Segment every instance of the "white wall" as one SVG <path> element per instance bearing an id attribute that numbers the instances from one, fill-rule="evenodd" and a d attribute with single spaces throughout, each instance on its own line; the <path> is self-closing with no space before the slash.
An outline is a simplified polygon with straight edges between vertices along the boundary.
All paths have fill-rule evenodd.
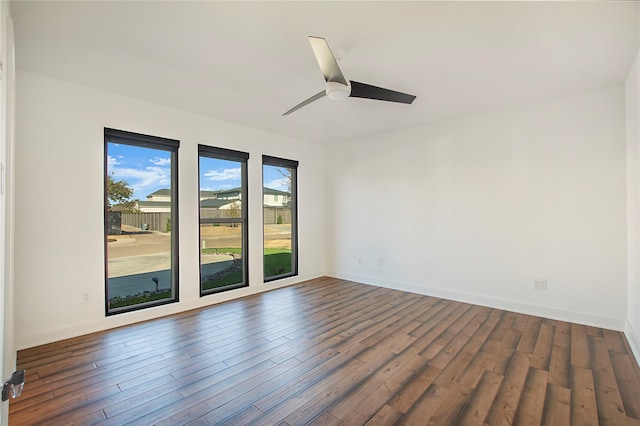
<path id="1" fill-rule="evenodd" d="M 13 25 L 11 19 L 11 11 L 9 2 L 3 1 L 0 5 L 0 61 L 2 65 L 2 71 L 0 75 L 0 170 L 1 176 L 0 201 L 0 371 L 2 382 L 12 374 L 16 367 L 16 355 L 14 347 L 14 264 L 13 255 L 14 239 L 13 224 L 15 211 L 13 207 L 15 198 L 14 185 L 14 141 L 13 137 L 14 127 L 13 119 L 14 115 L 15 74 L 13 32 Z M 0 426 L 8 425 L 9 402 L 5 401 L 0 404 Z"/>
<path id="2" fill-rule="evenodd" d="M 627 273 L 626 264 L 625 103 L 622 85 L 598 90 L 330 146 L 327 152 L 327 200 L 329 232 L 326 257 L 330 275 L 362 282 L 620 330 L 624 328 L 626 313 Z M 548 292 L 531 289 L 533 278 L 548 279 Z"/>
<path id="3" fill-rule="evenodd" d="M 324 205 L 324 148 L 319 146 L 262 132 L 143 102 L 62 82 L 27 72 L 18 72 L 16 168 L 16 220 L 15 224 L 16 300 L 16 344 L 18 349 L 207 305 L 319 276 L 324 272 L 324 220 L 320 206 Z M 114 128 L 180 140 L 179 161 L 180 275 L 180 303 L 104 318 L 103 182 L 103 127 Z M 249 267 L 250 287 L 200 298 L 198 268 L 198 202 L 197 147 L 199 143 L 249 152 Z M 262 284 L 262 154 L 299 160 L 299 242 L 299 276 L 268 284 Z M 89 292 L 90 303 L 82 303 L 81 294 Z"/>
<path id="4" fill-rule="evenodd" d="M 628 244 L 628 303 L 625 333 L 639 363 L 640 363 L 640 221 L 640 85 L 640 50 L 627 78 L 625 89 L 626 101 L 626 131 L 627 153 L 627 200 Z"/>

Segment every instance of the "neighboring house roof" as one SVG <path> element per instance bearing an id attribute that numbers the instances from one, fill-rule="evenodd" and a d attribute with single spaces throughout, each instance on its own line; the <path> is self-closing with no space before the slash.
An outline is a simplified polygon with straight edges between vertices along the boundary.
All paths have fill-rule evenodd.
<path id="1" fill-rule="evenodd" d="M 205 199 L 207 200 L 202 200 L 200 203 L 200 207 L 203 208 L 218 208 L 238 201 L 236 200 L 214 199 Z"/>
<path id="2" fill-rule="evenodd" d="M 263 190 L 264 194 L 275 195 L 284 195 L 288 196 L 290 195 L 289 192 L 282 191 L 266 187 L 264 187 Z"/>
<path id="3" fill-rule="evenodd" d="M 201 190 L 200 193 L 200 198 L 215 198 L 216 196 L 220 191 L 211 191 Z"/>
<path id="4" fill-rule="evenodd" d="M 156 191 L 146 196 L 149 198 L 155 196 L 171 196 L 171 190 L 169 189 L 160 189 Z"/>
<path id="5" fill-rule="evenodd" d="M 221 197 L 230 196 L 239 195 L 241 191 L 241 188 L 239 187 L 235 188 L 233 188 L 228 190 L 218 191 L 217 191 L 216 195 L 217 197 Z"/>
<path id="6" fill-rule="evenodd" d="M 217 197 L 225 197 L 238 195 L 241 191 L 240 187 L 227 190 L 213 191 L 200 191 L 200 199 L 214 199 Z M 263 187 L 264 194 L 273 195 L 283 195 L 290 196 L 289 192 L 281 191 L 273 188 Z M 171 189 L 159 189 L 151 194 L 147 195 L 147 198 L 151 198 L 155 196 L 171 196 Z"/>
<path id="7" fill-rule="evenodd" d="M 263 189 L 264 194 L 275 195 L 289 195 L 289 192 L 287 192 L 271 188 L 265 187 Z M 237 187 L 239 188 L 228 189 L 230 190 L 219 191 L 217 192 L 217 196 L 231 195 L 234 194 L 240 193 L 241 189 L 241 188 Z"/>

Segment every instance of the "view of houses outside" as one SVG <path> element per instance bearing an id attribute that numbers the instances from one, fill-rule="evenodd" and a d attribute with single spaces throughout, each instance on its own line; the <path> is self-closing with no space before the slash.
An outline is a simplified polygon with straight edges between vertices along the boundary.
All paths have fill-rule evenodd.
<path id="1" fill-rule="evenodd" d="M 263 177 L 264 181 L 263 196 L 264 220 L 264 278 L 268 279 L 293 272 L 292 251 L 292 205 L 291 190 L 293 171 L 288 168 L 269 165 L 264 164 L 263 169 Z"/>
<path id="2" fill-rule="evenodd" d="M 148 223 L 144 217 L 129 222 L 123 221 L 123 216 L 140 215 L 140 210 L 136 201 L 142 194 L 154 191 L 159 187 L 165 187 L 170 198 L 171 190 L 171 153 L 164 150 L 109 142 L 107 146 L 107 240 L 106 244 L 107 256 L 107 302 L 110 311 L 142 304 L 152 303 L 175 297 L 171 271 L 172 265 L 172 240 L 170 219 L 171 215 L 171 202 L 164 209 L 165 218 L 161 232 L 150 231 Z"/>
<path id="3" fill-rule="evenodd" d="M 109 143 L 107 157 L 108 230 L 107 235 L 107 273 L 108 277 L 107 296 L 109 307 L 115 309 L 172 297 L 171 266 L 171 213 L 172 205 L 171 174 L 169 153 L 149 148 Z M 200 156 L 200 235 L 201 287 L 202 291 L 224 287 L 242 282 L 243 230 L 241 215 L 243 196 L 241 189 L 241 170 L 238 162 Z M 290 169 L 265 165 L 263 170 L 264 242 L 264 264 L 265 278 L 292 272 L 291 249 L 291 216 Z M 223 219 L 222 223 L 208 223 L 208 219 Z"/>
<path id="4" fill-rule="evenodd" d="M 243 160 L 231 160 L 216 158 L 200 154 L 199 162 L 200 174 L 199 178 L 200 186 L 200 234 L 201 292 L 205 293 L 215 289 L 246 284 L 246 275 L 244 257 L 245 231 L 244 227 L 245 219 L 243 209 L 243 200 L 246 196 L 243 192 Z"/>

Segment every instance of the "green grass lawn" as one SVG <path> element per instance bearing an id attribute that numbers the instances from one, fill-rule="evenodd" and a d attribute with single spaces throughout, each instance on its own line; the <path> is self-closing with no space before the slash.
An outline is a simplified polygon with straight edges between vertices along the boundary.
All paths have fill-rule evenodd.
<path id="1" fill-rule="evenodd" d="M 292 272 L 291 249 L 265 249 L 264 264 L 264 274 L 265 278 Z"/>
<path id="2" fill-rule="evenodd" d="M 162 292 L 137 295 L 126 298 L 120 297 L 115 297 L 109 301 L 109 308 L 112 309 L 128 306 L 159 300 L 167 299 L 171 298 L 171 290 L 162 291 Z"/>
<path id="3" fill-rule="evenodd" d="M 265 277 L 269 277 L 286 273 L 291 272 L 291 249 L 278 249 L 268 248 L 264 250 L 264 267 Z M 202 289 L 207 290 L 240 283 L 242 280 L 242 271 L 236 271 L 226 276 L 224 276 L 216 280 L 208 281 L 202 283 Z M 202 250 L 203 253 L 241 253 L 241 249 L 237 248 L 207 248 Z"/>

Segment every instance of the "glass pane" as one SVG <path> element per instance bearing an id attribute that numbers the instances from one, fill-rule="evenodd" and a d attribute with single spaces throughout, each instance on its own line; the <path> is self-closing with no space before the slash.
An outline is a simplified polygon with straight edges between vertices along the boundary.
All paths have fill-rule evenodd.
<path id="1" fill-rule="evenodd" d="M 172 267 L 171 198 L 172 194 L 171 181 L 171 152 L 155 149 L 109 142 L 107 146 L 107 274 L 108 278 L 107 297 L 109 310 L 128 307 L 173 298 Z"/>
<path id="2" fill-rule="evenodd" d="M 264 165 L 263 170 L 264 185 L 263 192 L 264 224 L 264 273 L 265 279 L 277 276 L 291 274 L 293 270 L 292 241 L 292 209 L 293 201 L 291 196 L 294 170 L 289 168 Z"/>
<path id="3" fill-rule="evenodd" d="M 238 161 L 225 160 L 201 156 L 199 161 L 200 175 L 200 219 L 223 218 L 238 218 L 242 217 L 242 192 L 241 188 L 242 164 Z"/>
<path id="4" fill-rule="evenodd" d="M 201 285 L 202 291 L 243 283 L 244 271 L 243 272 L 242 223 L 228 223 L 222 224 L 216 223 L 214 224 L 200 224 L 201 266 Z"/>
<path id="5" fill-rule="evenodd" d="M 205 293 L 229 286 L 246 285 L 246 265 L 243 244 L 246 230 L 243 224 L 245 220 L 243 209 L 243 182 L 245 171 L 244 162 L 214 158 L 203 155 L 199 157 L 200 208 L 201 292 Z"/>

